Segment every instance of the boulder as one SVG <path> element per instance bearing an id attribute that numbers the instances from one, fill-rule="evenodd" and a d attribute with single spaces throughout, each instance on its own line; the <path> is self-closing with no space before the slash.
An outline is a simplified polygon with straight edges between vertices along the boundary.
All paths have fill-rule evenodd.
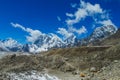
<path id="1" fill-rule="evenodd" d="M 97 72 L 97 71 L 96 67 L 91 67 L 90 70 L 90 72 Z"/>

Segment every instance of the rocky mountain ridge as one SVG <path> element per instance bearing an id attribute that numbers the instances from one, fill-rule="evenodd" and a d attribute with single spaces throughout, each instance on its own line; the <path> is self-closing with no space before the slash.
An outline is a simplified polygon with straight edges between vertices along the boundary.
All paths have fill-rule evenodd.
<path id="1" fill-rule="evenodd" d="M 93 46 L 94 42 L 98 42 L 104 40 L 106 38 L 111 36 L 111 35 L 116 33 L 117 29 L 115 26 L 109 25 L 108 26 L 104 26 L 96 28 L 93 32 L 89 37 L 82 40 L 81 39 L 77 39 L 74 35 L 72 35 L 65 40 L 63 40 L 59 37 L 57 35 L 53 34 L 45 35 L 47 34 L 40 35 L 38 39 L 31 44 L 26 44 L 22 45 L 16 41 L 10 38 L 11 39 L 1 40 L 0 41 L 0 50 L 3 51 L 18 51 L 27 52 L 36 53 L 49 50 L 49 49 L 54 48 L 59 48 L 72 47 L 76 46 L 87 45 L 85 46 L 92 44 Z"/>

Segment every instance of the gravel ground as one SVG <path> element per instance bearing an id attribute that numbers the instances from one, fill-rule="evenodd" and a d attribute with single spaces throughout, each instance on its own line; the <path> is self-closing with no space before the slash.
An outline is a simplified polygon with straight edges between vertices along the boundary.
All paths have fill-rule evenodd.
<path id="1" fill-rule="evenodd" d="M 109 65 L 110 66 L 104 67 L 102 68 L 102 72 L 97 74 L 95 74 L 95 76 L 90 80 L 120 80 L 120 60 L 116 60 Z"/>

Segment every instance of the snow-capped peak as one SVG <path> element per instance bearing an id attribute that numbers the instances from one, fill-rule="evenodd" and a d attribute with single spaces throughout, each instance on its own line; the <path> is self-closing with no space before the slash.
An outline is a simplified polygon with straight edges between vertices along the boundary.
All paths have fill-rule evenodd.
<path id="1" fill-rule="evenodd" d="M 31 52 L 35 52 L 35 53 L 43 51 L 46 51 L 51 48 L 55 48 L 53 47 L 58 48 L 59 46 L 59 48 L 63 46 L 64 44 L 65 43 L 61 40 L 62 39 L 57 36 L 57 35 L 50 33 L 52 34 L 44 35 L 40 35 L 38 39 L 31 45 L 33 47 L 29 47 L 29 51 Z M 36 49 L 35 47 L 36 45 Z"/>
<path id="2" fill-rule="evenodd" d="M 73 46 L 75 42 L 76 37 L 73 35 L 69 37 L 65 40 L 63 40 L 55 34 L 52 33 L 48 34 L 40 35 L 38 39 L 32 44 L 30 44 L 26 45 L 26 46 L 28 49 L 25 48 L 25 45 L 24 47 L 24 51 L 26 49 L 28 51 L 33 53 L 37 53 L 42 51 L 46 51 L 52 48 L 58 48 L 70 46 L 72 45 Z"/>
<path id="3" fill-rule="evenodd" d="M 9 39 L 3 40 L 1 41 L 3 46 L 8 47 L 10 48 L 15 47 L 21 44 L 17 44 L 19 43 L 15 40 L 11 38 L 7 38 Z"/>
<path id="4" fill-rule="evenodd" d="M 117 28 L 111 25 L 106 26 L 98 27 L 97 27 L 93 32 L 91 36 L 90 37 L 83 41 L 78 40 L 75 35 L 71 35 L 65 39 L 61 39 L 60 37 L 55 34 L 52 33 L 48 34 L 43 34 L 39 35 L 37 39 L 34 42 L 34 43 L 22 45 L 20 44 L 15 40 L 11 38 L 4 40 L 0 40 L 0 48 L 1 50 L 12 51 L 22 51 L 27 52 L 36 53 L 49 50 L 49 49 L 53 48 L 57 48 L 70 47 L 75 47 L 73 46 L 80 44 L 78 43 L 83 44 L 83 43 L 87 44 L 91 42 L 93 42 L 97 40 L 102 40 L 106 38 L 115 33 L 116 33 L 117 29 Z"/>
<path id="5" fill-rule="evenodd" d="M 0 46 L 3 50 L 10 51 L 14 49 L 14 51 L 16 51 L 18 50 L 18 47 L 20 49 L 22 45 L 15 40 L 11 38 L 7 38 L 9 39 L 1 40 L 0 41 Z M 15 49 L 16 49 L 16 50 L 15 50 Z"/>
<path id="6" fill-rule="evenodd" d="M 113 34 L 116 33 L 117 29 L 115 26 L 111 25 L 106 25 L 108 26 L 104 26 L 96 28 L 90 37 L 90 38 L 89 42 L 97 40 L 101 40 L 108 37 Z"/>

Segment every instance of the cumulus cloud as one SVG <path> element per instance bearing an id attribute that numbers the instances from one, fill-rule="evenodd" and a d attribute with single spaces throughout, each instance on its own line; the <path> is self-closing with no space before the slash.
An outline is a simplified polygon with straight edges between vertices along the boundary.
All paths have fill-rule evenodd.
<path id="1" fill-rule="evenodd" d="M 80 35 L 87 32 L 87 28 L 86 30 L 85 26 L 80 27 L 82 28 L 77 29 L 73 27 L 71 27 L 68 29 L 72 32 L 74 32 Z"/>
<path id="2" fill-rule="evenodd" d="M 103 26 L 111 25 L 115 26 L 113 22 L 110 20 L 102 20 L 104 21 L 99 21 L 99 23 L 105 25 Z"/>
<path id="3" fill-rule="evenodd" d="M 76 11 L 75 14 L 70 14 L 74 16 L 72 17 L 75 17 L 75 19 L 67 19 L 66 21 L 67 25 L 71 26 L 76 23 L 77 23 L 82 19 L 83 19 L 88 15 L 86 11 L 83 9 L 78 9 L 77 13 Z M 72 16 L 67 16 L 70 17 Z"/>
<path id="4" fill-rule="evenodd" d="M 81 0 L 80 3 L 80 5 L 76 12 L 74 14 L 70 13 L 69 14 L 67 13 L 65 14 L 69 17 L 76 17 L 73 19 L 68 18 L 66 21 L 67 24 L 70 25 L 74 25 L 74 24 L 79 22 L 83 19 L 84 19 L 88 16 L 93 16 L 95 14 L 100 14 L 104 13 L 104 12 L 100 6 L 99 4 L 92 5 L 91 3 L 87 2 L 87 3 Z"/>
<path id="5" fill-rule="evenodd" d="M 38 30 L 34 30 L 29 28 L 25 28 L 25 27 L 19 24 L 15 23 L 11 23 L 11 24 L 13 27 L 22 29 L 24 31 L 28 32 L 29 36 L 26 36 L 27 40 L 28 41 L 34 43 L 34 41 L 36 41 L 40 35 L 45 35 Z"/>
<path id="6" fill-rule="evenodd" d="M 90 15 L 98 13 L 103 13 L 103 11 L 99 4 L 91 5 L 93 4 L 87 3 L 85 8 L 88 12 Z"/>
<path id="7" fill-rule="evenodd" d="M 93 20 L 91 28 L 92 29 L 96 27 L 100 27 L 95 25 L 99 25 L 106 26 L 108 25 L 112 25 L 116 27 L 114 23 L 111 21 L 110 16 L 107 10 L 103 10 L 99 4 L 92 4 L 88 2 L 86 2 L 82 0 L 80 0 L 80 2 L 79 6 L 76 7 L 78 7 L 76 11 L 72 13 L 66 13 L 67 18 L 68 17 L 65 21 L 67 25 L 72 32 L 75 32 L 79 34 L 86 33 L 87 31 L 87 30 L 84 26 L 79 29 L 76 29 L 74 25 L 78 23 L 80 23 L 80 21 L 84 21 L 87 17 L 91 17 Z"/>
<path id="8" fill-rule="evenodd" d="M 63 37 L 65 39 L 73 35 L 75 35 L 64 28 L 58 28 L 58 29 L 57 33 L 61 34 Z"/>

